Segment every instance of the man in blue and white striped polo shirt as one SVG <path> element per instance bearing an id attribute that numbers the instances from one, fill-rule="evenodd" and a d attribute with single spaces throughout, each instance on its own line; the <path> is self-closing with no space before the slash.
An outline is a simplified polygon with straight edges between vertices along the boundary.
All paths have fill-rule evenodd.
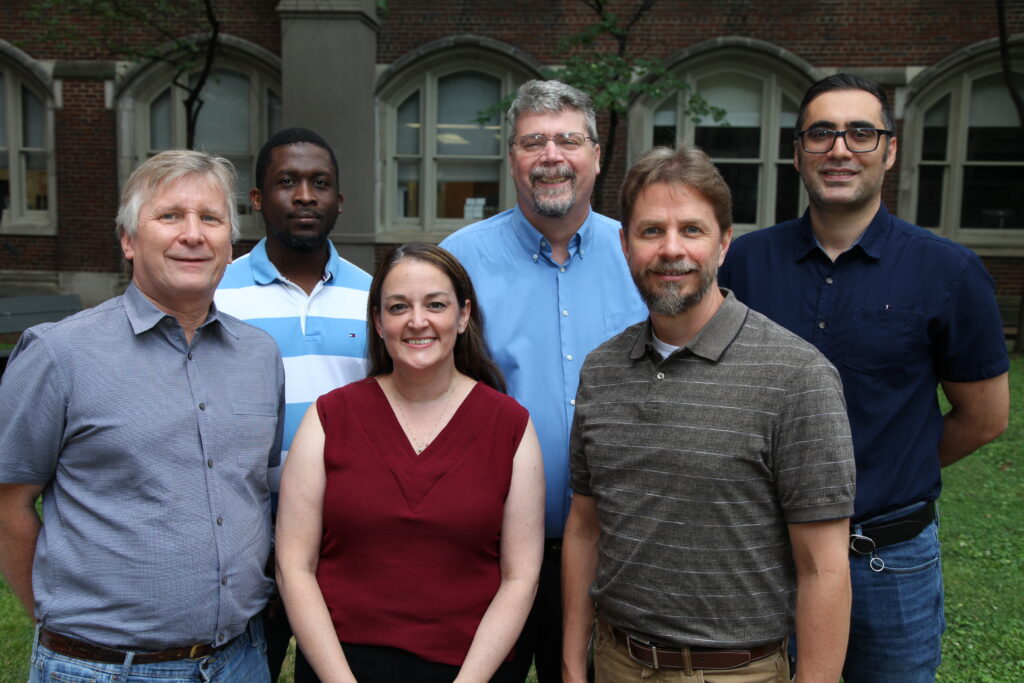
<path id="1" fill-rule="evenodd" d="M 286 377 L 286 415 L 281 460 L 282 466 L 295 431 L 308 406 L 322 394 L 365 376 L 366 299 L 371 278 L 367 273 L 341 258 L 328 237 L 336 222 L 343 198 L 338 186 L 338 163 L 332 150 L 317 133 L 300 127 L 279 131 L 264 144 L 258 157 L 255 174 L 256 186 L 249 193 L 253 208 L 263 214 L 267 234 L 248 254 L 234 261 L 228 268 L 214 298 L 218 308 L 268 332 L 276 341 L 282 354 Z M 267 623 L 268 658 L 275 680 L 291 635 L 284 613 L 271 601 Z M 281 467 L 270 469 L 270 487 L 276 502 Z"/>

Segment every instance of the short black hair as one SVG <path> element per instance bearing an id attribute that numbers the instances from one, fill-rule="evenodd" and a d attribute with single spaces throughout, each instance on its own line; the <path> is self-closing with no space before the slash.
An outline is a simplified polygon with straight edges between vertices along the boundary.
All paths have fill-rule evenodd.
<path id="1" fill-rule="evenodd" d="M 796 131 L 802 130 L 804 126 L 804 116 L 807 108 L 813 99 L 826 92 L 838 90 L 862 90 L 874 96 L 880 102 L 883 126 L 895 135 L 896 127 L 893 111 L 887 95 L 883 89 L 875 82 L 851 73 L 840 72 L 817 81 L 807 90 L 799 107 L 796 122 Z"/>
<path id="2" fill-rule="evenodd" d="M 339 166 L 334 152 L 325 140 L 314 131 L 299 127 L 282 129 L 270 137 L 264 144 L 259 153 L 254 174 L 255 186 L 262 191 L 266 173 L 271 157 L 272 152 L 275 148 L 292 144 L 307 143 L 320 147 L 327 151 L 337 180 L 339 176 Z"/>

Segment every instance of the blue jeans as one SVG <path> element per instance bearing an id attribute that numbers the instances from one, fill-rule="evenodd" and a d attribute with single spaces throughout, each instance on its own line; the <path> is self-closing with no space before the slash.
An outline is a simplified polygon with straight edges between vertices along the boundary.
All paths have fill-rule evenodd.
<path id="1" fill-rule="evenodd" d="M 159 663 L 132 664 L 133 653 L 129 653 L 124 662 L 117 664 L 98 663 L 69 657 L 52 652 L 38 643 L 38 634 L 34 645 L 28 683 L 149 683 L 153 682 L 166 683 L 270 683 L 261 618 L 257 615 L 251 619 L 247 630 L 227 647 L 207 657 L 194 660 L 185 659 Z"/>
<path id="2" fill-rule="evenodd" d="M 850 554 L 852 593 L 851 631 L 843 675 L 845 683 L 924 683 L 933 681 L 941 659 L 941 636 L 945 628 L 942 575 L 937 522 L 932 522 L 916 537 L 907 541 L 879 548 L 873 556 Z M 916 505 L 865 521 L 868 526 L 904 516 L 915 509 Z M 851 530 L 859 534 L 862 528 L 855 524 Z"/>

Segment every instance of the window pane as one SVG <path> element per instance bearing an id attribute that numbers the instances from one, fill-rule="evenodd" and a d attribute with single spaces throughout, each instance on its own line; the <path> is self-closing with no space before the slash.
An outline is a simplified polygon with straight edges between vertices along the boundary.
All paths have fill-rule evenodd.
<path id="1" fill-rule="evenodd" d="M 919 167 L 917 213 L 915 222 L 922 227 L 936 228 L 940 226 L 945 169 L 943 166 L 927 166 L 923 165 Z"/>
<path id="2" fill-rule="evenodd" d="M 45 119 L 45 113 L 42 101 L 27 88 L 22 86 L 22 143 L 24 147 L 40 149 L 45 147 L 44 137 Z"/>
<path id="3" fill-rule="evenodd" d="M 236 204 L 240 215 L 247 215 L 251 213 L 251 207 L 249 197 L 249 190 L 254 184 L 254 170 L 251 156 L 243 156 L 230 158 L 236 169 L 238 179 L 236 189 Z"/>
<path id="4" fill-rule="evenodd" d="M 397 127 L 396 142 L 398 154 L 418 155 L 420 151 L 420 131 L 421 127 L 420 106 L 420 95 L 418 89 L 404 101 L 397 110 Z"/>
<path id="5" fill-rule="evenodd" d="M 475 72 L 461 72 L 441 78 L 438 82 L 437 133 L 437 154 L 477 155 L 500 155 L 500 122 L 496 113 L 485 125 L 475 121 L 480 112 L 498 103 L 500 99 L 501 88 L 499 79 Z"/>
<path id="6" fill-rule="evenodd" d="M 941 161 L 946 159 L 950 109 L 950 96 L 948 95 L 927 110 L 924 119 L 921 160 Z"/>
<path id="7" fill-rule="evenodd" d="M 794 153 L 793 140 L 793 136 L 796 126 L 796 122 L 798 110 L 798 104 L 786 95 L 782 95 L 782 103 L 779 122 L 779 143 L 778 154 L 781 159 L 791 159 Z"/>
<path id="8" fill-rule="evenodd" d="M 717 166 L 724 179 L 729 186 L 732 194 L 733 216 L 734 223 L 757 224 L 757 194 L 760 166 L 751 164 L 724 164 L 718 163 Z"/>
<path id="9" fill-rule="evenodd" d="M 499 188 L 499 172 L 500 164 L 496 162 L 483 162 L 456 161 L 438 163 L 437 218 L 457 218 L 476 219 L 488 217 L 498 212 Z"/>
<path id="10" fill-rule="evenodd" d="M 396 199 L 396 216 L 418 218 L 420 214 L 420 165 L 418 161 L 411 162 L 398 162 L 398 183 Z"/>
<path id="11" fill-rule="evenodd" d="M 46 210 L 48 201 L 47 162 L 48 155 L 44 152 L 25 152 L 25 182 L 26 210 Z"/>
<path id="12" fill-rule="evenodd" d="M 266 93 L 267 99 L 267 117 L 268 125 L 267 138 L 283 128 L 282 119 L 282 102 L 280 96 L 268 89 Z"/>
<path id="13" fill-rule="evenodd" d="M 799 201 L 801 182 L 799 175 L 791 163 L 778 164 L 777 171 L 777 179 L 776 200 L 774 221 L 777 223 L 799 217 Z"/>
<path id="14" fill-rule="evenodd" d="M 1001 74 L 994 74 L 977 80 L 972 84 L 967 154 L 967 159 L 974 161 L 1001 161 L 1024 160 L 1024 131 Z M 1018 87 L 1024 89 L 1024 75 L 1018 78 Z"/>
<path id="15" fill-rule="evenodd" d="M 195 140 L 196 148 L 221 154 L 242 153 L 250 153 L 251 119 L 249 85 L 249 78 L 236 72 L 224 70 L 213 70 L 202 90 L 201 97 L 204 102 L 197 121 Z M 197 77 L 193 76 L 190 80 L 191 85 L 195 83 Z"/>
<path id="16" fill-rule="evenodd" d="M 150 150 L 156 151 L 169 149 L 172 147 L 171 140 L 171 89 L 167 88 L 151 103 L 149 112 L 150 126 Z"/>
<path id="17" fill-rule="evenodd" d="M 710 104 L 724 109 L 726 127 L 716 123 L 709 117 L 705 117 L 697 128 L 695 138 L 696 144 L 714 158 L 758 158 L 760 154 L 760 130 L 762 114 L 762 90 L 760 81 L 735 72 L 727 72 L 699 80 L 697 90 Z"/>
<path id="18" fill-rule="evenodd" d="M 981 228 L 1024 229 L 1024 193 L 1020 192 L 1024 184 L 1024 166 L 978 167 L 965 165 L 961 222 L 963 228 Z"/>
<path id="19" fill-rule="evenodd" d="M 676 101 L 676 97 L 671 97 L 663 103 L 659 109 L 654 113 L 653 128 L 653 146 L 661 146 L 675 148 L 677 139 Z"/>
<path id="20" fill-rule="evenodd" d="M 6 213 L 10 206 L 10 180 L 9 159 L 8 152 L 4 150 L 0 150 L 0 222 L 7 217 Z"/>

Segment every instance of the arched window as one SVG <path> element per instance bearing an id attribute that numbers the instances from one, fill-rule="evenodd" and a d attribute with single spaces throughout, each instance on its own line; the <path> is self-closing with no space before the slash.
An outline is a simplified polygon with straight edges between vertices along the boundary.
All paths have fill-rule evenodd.
<path id="1" fill-rule="evenodd" d="M 0 233 L 13 234 L 55 234 L 55 194 L 53 147 L 53 105 L 48 86 L 29 67 L 33 64 L 27 56 L 4 43 L 4 50 L 0 50 Z"/>
<path id="2" fill-rule="evenodd" d="M 725 48 L 701 53 L 682 61 L 674 71 L 711 105 L 726 110 L 723 124 L 708 116 L 694 120 L 686 111 L 689 92 L 676 93 L 659 102 L 638 102 L 631 113 L 631 161 L 652 146 L 674 146 L 680 142 L 695 144 L 709 154 L 732 190 L 734 222 L 737 233 L 763 227 L 798 216 L 806 204 L 806 197 L 793 166 L 792 133 L 802 92 L 811 81 L 786 64 L 775 65 L 767 55 L 756 55 L 747 50 Z"/>
<path id="3" fill-rule="evenodd" d="M 963 243 L 976 247 L 1024 244 L 1024 154 L 1024 128 L 1011 99 L 997 56 L 993 53 L 987 61 L 969 60 L 942 73 L 923 74 L 930 83 L 918 91 L 906 114 L 906 155 L 912 160 L 904 174 L 910 174 L 901 194 L 901 207 L 905 201 L 912 221 Z M 1013 62 L 1013 73 L 1017 88 L 1024 93 L 1024 58 Z"/>
<path id="4" fill-rule="evenodd" d="M 379 91 L 382 107 L 382 171 L 383 183 L 380 236 L 387 241 L 438 240 L 453 230 L 511 207 L 515 199 L 507 165 L 507 136 L 503 113 L 493 112 L 481 120 L 481 113 L 495 107 L 532 73 L 512 60 L 497 59 L 489 51 L 461 48 L 409 61 L 407 69 L 398 63 Z"/>
<path id="5" fill-rule="evenodd" d="M 230 43 L 220 46 L 218 56 L 201 93 L 203 103 L 196 122 L 194 148 L 227 157 L 235 165 L 239 178 L 237 200 L 243 238 L 259 238 L 263 232 L 262 223 L 252 215 L 248 194 L 254 182 L 253 173 L 257 155 L 264 141 L 282 126 L 281 116 L 282 106 L 275 58 L 235 38 Z M 133 166 L 143 159 L 166 149 L 184 148 L 187 144 L 186 90 L 172 83 L 173 72 L 161 65 L 146 70 L 145 78 L 133 78 L 134 87 L 126 88 L 122 109 L 123 117 L 130 120 L 134 134 L 130 146 Z M 192 85 L 197 81 L 198 71 L 180 78 Z"/>

